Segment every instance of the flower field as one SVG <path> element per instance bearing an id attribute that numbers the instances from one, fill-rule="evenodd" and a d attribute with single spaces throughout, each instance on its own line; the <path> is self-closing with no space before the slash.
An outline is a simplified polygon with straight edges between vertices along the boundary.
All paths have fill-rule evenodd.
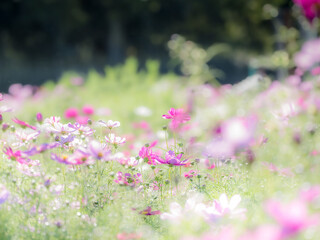
<path id="1" fill-rule="evenodd" d="M 148 62 L 146 71 L 137 71 L 137 61 L 130 59 L 122 66 L 115 68 L 107 68 L 104 75 L 93 71 L 82 77 L 74 73 L 65 73 L 57 84 L 49 82 L 39 87 L 15 84 L 10 87 L 8 93 L 1 95 L 0 110 L 1 118 L 0 211 L 1 226 L 0 239 L 203 239 L 201 240 L 230 239 L 320 239 L 320 205 L 320 136 L 318 131 L 320 118 L 320 82 L 318 68 L 312 67 L 320 61 L 319 39 L 307 43 L 296 56 L 296 63 L 299 70 L 284 81 L 274 81 L 266 76 L 254 75 L 235 85 L 225 85 L 214 87 L 208 84 L 193 84 L 186 79 L 173 74 L 161 75 L 156 62 Z"/>

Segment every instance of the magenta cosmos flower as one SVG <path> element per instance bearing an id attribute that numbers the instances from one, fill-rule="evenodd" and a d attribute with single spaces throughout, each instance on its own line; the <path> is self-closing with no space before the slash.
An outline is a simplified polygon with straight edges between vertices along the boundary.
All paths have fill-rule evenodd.
<path id="1" fill-rule="evenodd" d="M 78 110 L 75 108 L 68 108 L 64 113 L 65 118 L 67 119 L 76 118 L 78 115 Z"/>
<path id="2" fill-rule="evenodd" d="M 10 147 L 6 147 L 4 150 L 5 155 L 7 155 L 8 159 L 15 160 L 19 162 L 21 164 L 28 164 L 30 161 L 30 159 L 23 157 L 21 151 L 16 151 L 14 152 Z"/>
<path id="3" fill-rule="evenodd" d="M 294 0 L 294 3 L 303 9 L 303 12 L 306 17 L 310 22 L 315 18 L 320 16 L 320 0 Z"/>
<path id="4" fill-rule="evenodd" d="M 36 127 L 29 124 L 16 118 L 13 118 L 12 121 L 23 127 L 27 127 L 32 129 L 35 130 L 36 130 Z"/>
<path id="5" fill-rule="evenodd" d="M 183 111 L 185 110 L 181 109 L 177 109 L 171 108 L 168 112 L 168 114 L 166 114 L 162 115 L 162 118 L 166 119 L 170 119 L 172 120 L 169 126 L 170 126 L 171 129 L 177 129 L 181 123 L 184 123 L 190 120 L 190 115 Z"/>

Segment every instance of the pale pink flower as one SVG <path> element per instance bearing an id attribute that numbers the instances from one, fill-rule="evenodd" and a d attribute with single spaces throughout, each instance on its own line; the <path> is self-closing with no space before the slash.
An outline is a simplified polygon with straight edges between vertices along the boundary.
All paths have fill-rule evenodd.
<path id="1" fill-rule="evenodd" d="M 246 212 L 246 209 L 242 208 L 237 208 L 237 207 L 241 201 L 241 196 L 239 195 L 234 195 L 229 201 L 226 194 L 221 194 L 219 198 L 219 201 L 214 199 L 213 206 L 211 207 L 206 208 L 205 212 L 209 220 L 214 220 L 218 218 L 223 216 L 236 217 L 244 217 L 244 213 Z"/>
<path id="2" fill-rule="evenodd" d="M 37 138 L 40 133 L 41 132 L 34 131 L 30 129 L 18 129 L 20 130 L 16 130 L 15 133 L 16 137 L 23 143 L 27 141 L 29 141 Z"/>
<path id="3" fill-rule="evenodd" d="M 115 134 L 112 133 L 107 136 L 105 136 L 105 138 L 107 142 L 116 146 L 117 145 L 124 144 L 126 142 L 126 138 L 116 137 Z"/>
<path id="4" fill-rule="evenodd" d="M 256 116 L 251 116 L 247 117 L 240 117 L 232 118 L 228 120 L 221 124 L 221 133 L 222 139 L 231 144 L 235 147 L 235 149 L 243 148 L 247 146 L 253 141 L 257 124 L 258 120 Z"/>
<path id="5" fill-rule="evenodd" d="M 110 130 L 117 127 L 120 127 L 120 123 L 119 121 L 115 121 L 109 120 L 107 122 L 100 120 L 97 122 L 102 126 L 110 129 Z"/>
<path id="6" fill-rule="evenodd" d="M 87 126 L 81 124 L 77 122 L 73 124 L 69 123 L 68 126 L 69 127 L 75 130 L 71 134 L 78 135 L 90 136 L 96 131 Z"/>
<path id="7" fill-rule="evenodd" d="M 272 113 L 276 119 L 277 119 L 287 124 L 289 119 L 298 114 L 298 110 L 295 104 L 291 102 L 292 103 L 286 103 L 281 106 L 280 110 L 277 111 Z"/>
<path id="8" fill-rule="evenodd" d="M 207 207 L 203 204 L 198 202 L 196 197 L 192 197 L 194 198 L 190 198 L 186 201 L 184 209 L 179 203 L 175 202 L 174 202 L 170 204 L 170 212 L 161 214 L 160 218 L 163 220 L 169 220 L 170 222 L 178 224 L 187 217 L 191 217 L 195 215 L 200 216 L 202 217 L 206 208 Z"/>

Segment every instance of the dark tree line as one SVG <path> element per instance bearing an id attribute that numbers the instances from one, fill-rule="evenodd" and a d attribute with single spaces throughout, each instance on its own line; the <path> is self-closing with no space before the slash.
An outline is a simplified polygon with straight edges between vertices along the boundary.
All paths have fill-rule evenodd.
<path id="1" fill-rule="evenodd" d="M 182 35 L 191 40 L 206 46 L 216 42 L 230 43 L 233 47 L 262 52 L 270 50 L 274 44 L 272 37 L 274 33 L 272 21 L 266 12 L 266 4 L 282 9 L 289 9 L 292 4 L 290 0 L 155 0 L 0 0 L 0 61 L 11 62 L 26 62 L 59 58 L 67 59 L 84 64 L 88 64 L 94 61 L 99 61 L 103 64 L 114 64 L 123 61 L 125 57 L 134 55 L 140 59 L 155 58 L 164 59 L 167 54 L 166 44 L 172 34 L 177 33 Z"/>

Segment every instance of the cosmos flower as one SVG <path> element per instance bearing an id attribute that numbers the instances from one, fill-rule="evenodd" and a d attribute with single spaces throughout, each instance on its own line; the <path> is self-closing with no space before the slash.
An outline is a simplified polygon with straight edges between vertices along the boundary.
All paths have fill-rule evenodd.
<path id="1" fill-rule="evenodd" d="M 171 150 L 167 152 L 165 156 L 165 159 L 163 159 L 159 157 L 156 160 L 161 164 L 165 164 L 177 166 L 181 166 L 186 165 L 187 160 L 181 160 L 182 156 L 182 154 L 175 154 L 175 152 Z"/>
<path id="2" fill-rule="evenodd" d="M 86 151 L 84 152 L 86 152 L 92 156 L 94 158 L 98 160 L 103 160 L 108 161 L 110 156 L 111 151 L 97 141 L 94 140 L 90 142 Z"/>
<path id="3" fill-rule="evenodd" d="M 151 145 L 144 146 L 140 149 L 139 153 L 139 157 L 140 157 L 146 161 L 150 165 L 155 165 L 160 164 L 157 161 L 160 157 L 158 153 L 154 153 L 152 150 L 152 149 L 157 143 L 157 141 L 155 141 L 150 144 Z"/>
<path id="4" fill-rule="evenodd" d="M 105 127 L 111 130 L 112 129 L 120 126 L 120 122 L 116 121 L 108 120 L 107 122 L 100 120 L 98 122 L 100 125 Z"/>
<path id="5" fill-rule="evenodd" d="M 89 115 L 93 115 L 94 113 L 94 108 L 90 105 L 85 105 L 84 107 L 83 105 L 82 111 L 84 114 Z"/>
<path id="6" fill-rule="evenodd" d="M 65 118 L 68 119 L 76 118 L 78 115 L 78 110 L 75 108 L 68 108 L 64 113 Z"/>
<path id="7" fill-rule="evenodd" d="M 36 127 L 29 124 L 16 118 L 13 118 L 12 121 L 23 127 L 27 127 L 32 129 L 34 130 L 38 129 Z"/>
<path id="8" fill-rule="evenodd" d="M 162 115 L 162 118 L 167 119 L 171 119 L 170 128 L 173 130 L 177 129 L 180 125 L 182 123 L 184 123 L 190 120 L 190 115 L 187 113 L 182 109 L 177 109 L 171 108 L 168 112 L 168 114 L 166 114 Z"/>
<path id="9" fill-rule="evenodd" d="M 115 146 L 123 144 L 126 142 L 126 138 L 116 137 L 115 134 L 111 133 L 107 136 L 105 136 L 106 142 L 107 142 L 114 145 Z"/>
<path id="10" fill-rule="evenodd" d="M 4 150 L 5 155 L 7 155 L 8 159 L 9 159 L 19 162 L 21 164 L 28 164 L 30 161 L 31 160 L 23 156 L 22 155 L 21 151 L 16 151 L 14 152 L 11 147 L 6 147 Z"/>
<path id="11" fill-rule="evenodd" d="M 237 207 L 241 201 L 241 199 L 240 195 L 234 195 L 229 201 L 226 194 L 221 194 L 219 198 L 219 200 L 214 200 L 213 204 L 212 206 L 205 209 L 205 213 L 209 220 L 215 220 L 220 217 L 226 216 L 233 217 L 243 217 L 245 212 L 247 210 L 243 208 L 237 209 Z"/>
<path id="12" fill-rule="evenodd" d="M 69 123 L 68 126 L 69 127 L 72 129 L 74 129 L 74 131 L 72 131 L 72 134 L 78 135 L 91 136 L 95 131 L 89 127 L 87 126 L 85 126 L 77 122 L 73 124 Z"/>
<path id="13" fill-rule="evenodd" d="M 269 215 L 273 217 L 282 228 L 282 232 L 281 234 L 283 238 L 292 237 L 297 234 L 301 231 L 306 229 L 311 226 L 319 224 L 320 220 L 320 215 L 309 215 L 307 206 L 305 201 L 300 199 L 296 199 L 291 202 L 287 203 L 282 203 L 278 201 L 274 200 L 269 200 L 266 204 L 266 210 L 269 214 Z"/>

